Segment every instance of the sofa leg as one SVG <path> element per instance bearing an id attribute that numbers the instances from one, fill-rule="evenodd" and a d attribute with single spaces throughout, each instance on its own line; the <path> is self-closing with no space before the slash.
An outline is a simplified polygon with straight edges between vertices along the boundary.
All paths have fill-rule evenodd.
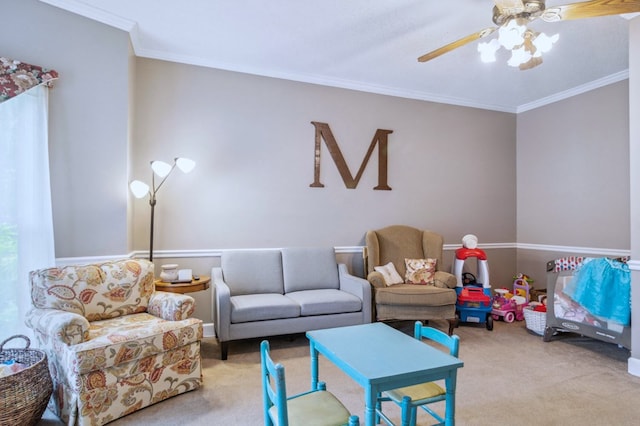
<path id="1" fill-rule="evenodd" d="M 227 341 L 221 342 L 219 341 L 220 350 L 221 354 L 220 359 L 223 360 L 227 360 L 228 354 L 228 343 Z"/>
<path id="2" fill-rule="evenodd" d="M 448 332 L 449 336 L 453 335 L 454 328 L 457 328 L 459 325 L 459 321 L 457 317 L 455 318 L 450 319 L 446 320 L 449 322 L 449 328 Z"/>

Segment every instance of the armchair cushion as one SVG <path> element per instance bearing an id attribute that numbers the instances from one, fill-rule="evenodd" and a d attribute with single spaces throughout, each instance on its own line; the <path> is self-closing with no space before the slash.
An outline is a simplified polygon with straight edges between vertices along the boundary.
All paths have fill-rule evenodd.
<path id="1" fill-rule="evenodd" d="M 32 302 L 36 308 L 47 309 L 58 309 L 79 314 L 91 321 L 99 320 L 146 311 L 149 299 L 154 290 L 153 273 L 149 274 L 138 261 L 132 260 L 80 266 L 69 266 L 61 268 L 52 268 L 30 272 Z"/>
<path id="2" fill-rule="evenodd" d="M 424 285 L 426 284 L 433 285 L 435 281 L 436 263 L 436 259 L 409 259 L 405 258 L 405 263 L 406 271 L 405 282 L 409 284 L 420 284 Z"/>
<path id="3" fill-rule="evenodd" d="M 457 293 L 448 288 L 441 288 L 434 286 L 428 286 L 408 284 L 401 284 L 390 287 L 378 288 L 375 293 L 376 303 L 384 305 L 415 306 L 440 306 L 455 305 L 457 298 Z"/>
<path id="4" fill-rule="evenodd" d="M 398 273 L 393 263 L 389 261 L 386 265 L 380 266 L 375 266 L 374 270 L 382 274 L 384 281 L 387 286 L 404 283 L 403 279 Z"/>

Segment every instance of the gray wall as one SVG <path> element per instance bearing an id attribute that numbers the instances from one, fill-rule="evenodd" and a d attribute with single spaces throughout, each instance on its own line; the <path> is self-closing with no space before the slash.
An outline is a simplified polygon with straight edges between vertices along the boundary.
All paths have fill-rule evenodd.
<path id="1" fill-rule="evenodd" d="M 618 249 L 630 249 L 629 222 L 630 218 L 629 191 L 629 92 L 628 81 L 623 81 L 530 111 L 518 114 L 517 125 L 518 150 L 517 155 L 518 188 L 517 239 L 521 243 Z"/>
<path id="2" fill-rule="evenodd" d="M 483 243 L 515 242 L 515 115 L 437 104 L 216 70 L 149 59 L 137 59 L 133 162 L 133 177 L 149 180 L 149 159 L 171 160 L 175 155 L 197 159 L 198 166 L 190 175 L 172 175 L 158 195 L 156 250 L 168 250 L 311 245 L 362 246 L 366 230 L 399 222 L 443 233 L 446 243 L 459 243 L 464 233 L 475 232 Z M 314 130 L 311 120 L 329 123 L 353 175 L 357 172 L 376 129 L 389 129 L 388 182 L 392 191 L 373 191 L 377 183 L 377 150 L 356 189 L 346 189 L 325 146 L 322 150 L 321 180 L 326 188 L 309 188 L 313 181 Z M 136 201 L 134 244 L 136 249 L 147 249 L 148 203 Z"/>
<path id="3" fill-rule="evenodd" d="M 545 263 L 556 258 L 573 255 L 604 256 L 628 255 L 630 250 L 629 111 L 629 82 L 623 81 L 530 111 L 518 114 L 517 123 L 517 172 L 518 188 L 517 239 L 518 243 L 517 270 L 527 272 L 545 283 Z"/>
<path id="4" fill-rule="evenodd" d="M 0 55 L 57 70 L 60 76 L 49 96 L 50 114 L 50 139 L 51 183 L 56 257 L 120 255 L 129 251 L 127 239 L 127 190 L 128 98 L 129 36 L 125 33 L 34 0 L 3 2 L 3 21 L 0 27 Z"/>

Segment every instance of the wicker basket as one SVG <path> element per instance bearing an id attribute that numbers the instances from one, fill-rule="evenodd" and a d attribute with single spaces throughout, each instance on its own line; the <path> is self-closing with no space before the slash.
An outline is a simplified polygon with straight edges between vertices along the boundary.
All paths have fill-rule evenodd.
<path id="1" fill-rule="evenodd" d="M 0 426 L 14 426 L 35 425 L 41 417 L 45 410 L 53 389 L 52 380 L 50 376 L 46 354 L 41 350 L 29 349 L 30 341 L 28 337 L 21 335 L 17 335 L 4 340 L 0 345 L 0 363 L 11 360 L 27 365 L 25 369 L 13 374 L 0 378 Z M 21 349 L 5 349 L 3 345 L 15 338 L 23 338 L 26 342 L 26 346 Z"/>
<path id="2" fill-rule="evenodd" d="M 525 321 L 527 329 L 528 329 L 539 335 L 543 335 L 546 325 L 546 312 L 534 311 L 533 307 L 528 306 L 523 309 Z"/>

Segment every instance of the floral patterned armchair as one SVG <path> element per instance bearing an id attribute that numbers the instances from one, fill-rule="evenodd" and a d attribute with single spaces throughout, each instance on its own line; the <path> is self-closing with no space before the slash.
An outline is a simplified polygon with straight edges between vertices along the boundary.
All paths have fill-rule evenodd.
<path id="1" fill-rule="evenodd" d="M 154 291 L 154 267 L 149 261 L 129 259 L 98 264 L 44 269 L 30 272 L 30 279 L 33 308 L 27 316 L 26 324 L 33 329 L 40 348 L 46 352 L 54 384 L 54 391 L 48 407 L 69 425 L 101 425 L 168 398 L 198 388 L 202 382 L 200 354 L 200 342 L 202 338 L 202 320 L 189 318 L 195 307 L 194 298 L 185 295 Z"/>

